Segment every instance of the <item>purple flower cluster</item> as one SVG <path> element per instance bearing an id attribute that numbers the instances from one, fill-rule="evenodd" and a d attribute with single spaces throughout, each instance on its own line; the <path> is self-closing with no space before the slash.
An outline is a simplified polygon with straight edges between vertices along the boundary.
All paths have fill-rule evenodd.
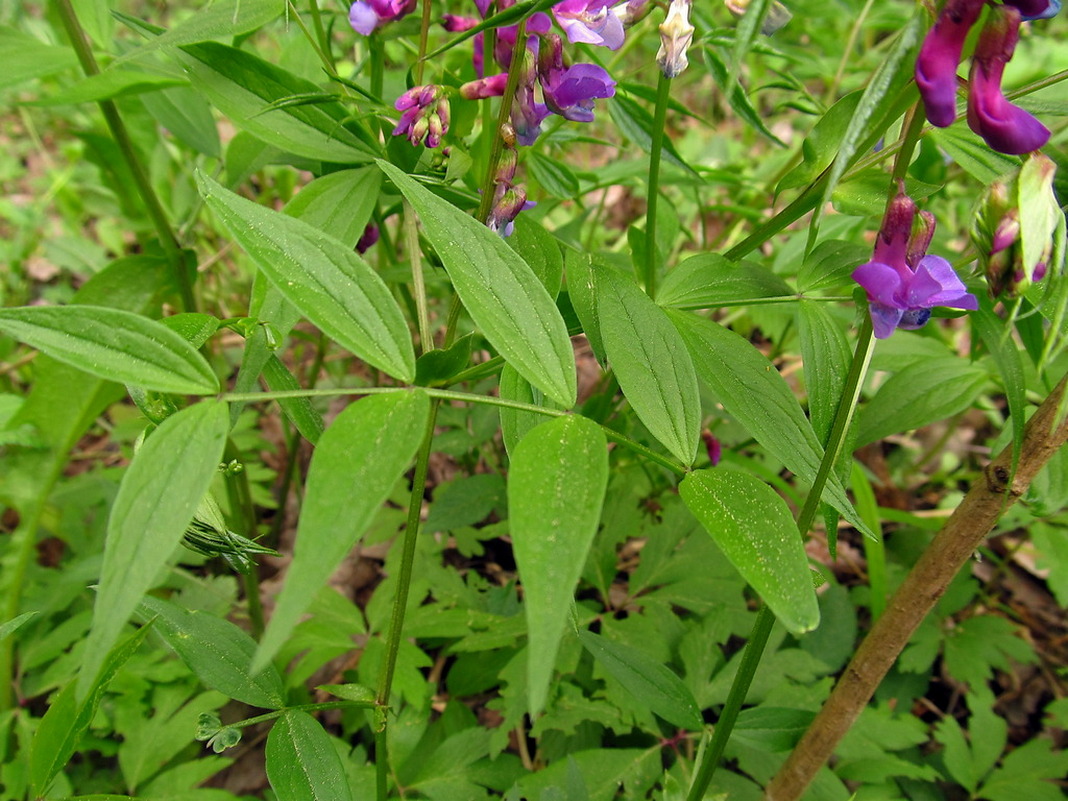
<path id="1" fill-rule="evenodd" d="M 934 233 L 934 217 L 927 212 L 920 212 L 919 223 L 914 230 L 917 214 L 916 205 L 902 190 L 889 205 L 876 241 L 872 260 L 856 268 L 851 277 L 866 290 L 875 336 L 886 339 L 898 328 L 911 330 L 923 327 L 931 317 L 931 309 L 936 306 L 973 310 L 978 308 L 977 298 L 970 293 L 944 258 L 925 254 Z"/>
<path id="2" fill-rule="evenodd" d="M 1050 131 L 1029 113 L 1005 99 L 1001 86 L 1003 71 L 1013 54 L 1018 39 L 1021 20 L 1049 18 L 1060 10 L 1061 0 L 1006 0 L 1005 4 L 993 7 L 980 35 L 972 60 L 969 82 L 967 120 L 970 128 L 985 140 L 990 147 L 1002 153 L 1017 155 L 1040 149 L 1049 139 Z M 925 39 L 916 63 L 915 76 L 925 107 L 928 121 L 938 127 L 946 127 L 956 120 L 957 69 L 967 35 L 978 19 L 987 0 L 947 0 L 935 24 Z"/>
<path id="3" fill-rule="evenodd" d="M 439 145 L 443 135 L 447 132 L 450 118 L 449 104 L 444 88 L 436 85 L 414 87 L 400 96 L 395 103 L 395 108 L 402 112 L 399 122 L 393 131 L 393 135 L 404 135 L 414 146 L 423 143 L 426 147 L 435 148 Z"/>

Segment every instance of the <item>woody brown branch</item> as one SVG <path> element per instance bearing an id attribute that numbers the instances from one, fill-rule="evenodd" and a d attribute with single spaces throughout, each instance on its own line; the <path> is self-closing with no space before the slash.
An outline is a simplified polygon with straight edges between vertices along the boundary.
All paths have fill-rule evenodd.
<path id="1" fill-rule="evenodd" d="M 985 470 L 892 597 L 885 612 L 857 650 L 829 698 L 764 794 L 767 801 L 797 801 L 862 711 L 918 626 L 945 592 L 949 584 L 1008 508 L 1024 493 L 1034 477 L 1068 438 L 1068 417 L 1062 407 L 1068 379 L 1066 375 L 1036 411 L 1026 426 L 1015 475 L 1012 471 L 1012 446 L 1005 448 Z"/>

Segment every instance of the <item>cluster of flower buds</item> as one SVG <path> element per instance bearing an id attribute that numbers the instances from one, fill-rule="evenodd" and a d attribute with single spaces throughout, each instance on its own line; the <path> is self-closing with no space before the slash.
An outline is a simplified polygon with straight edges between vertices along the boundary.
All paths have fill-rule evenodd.
<path id="1" fill-rule="evenodd" d="M 526 190 L 523 185 L 515 183 L 518 161 L 518 154 L 516 148 L 517 136 L 512 126 L 506 123 L 501 129 L 500 134 L 503 150 L 494 179 L 494 195 L 486 223 L 487 227 L 505 237 L 510 236 L 514 229 L 514 221 L 520 212 L 533 207 L 535 203 L 527 200 Z"/>
<path id="2" fill-rule="evenodd" d="M 985 140 L 990 147 L 1002 153 L 1018 155 L 1036 150 L 1046 144 L 1051 133 L 1037 119 L 1005 98 L 1001 88 L 1002 74 L 1016 47 L 1021 20 L 1047 18 L 1059 12 L 1061 0 L 1006 0 L 1005 4 L 992 7 L 973 54 L 969 83 L 967 120 L 970 128 Z M 978 19 L 987 0 L 947 0 L 921 48 L 915 71 L 916 82 L 924 102 L 928 121 L 938 127 L 946 127 L 956 120 L 957 69 L 968 33 Z"/>
<path id="3" fill-rule="evenodd" d="M 426 147 L 435 148 L 439 145 L 442 137 L 448 130 L 450 115 L 448 96 L 444 87 L 436 85 L 416 86 L 400 96 L 395 103 L 395 108 L 402 112 L 399 122 L 393 131 L 393 135 L 404 135 L 414 146 L 423 143 Z"/>
<path id="4" fill-rule="evenodd" d="M 1045 156 L 1037 155 L 1028 159 L 1022 168 L 988 187 L 978 205 L 971 230 L 971 237 L 979 255 L 979 263 L 987 278 L 990 295 L 995 298 L 1003 294 L 1013 297 L 1023 292 L 1046 275 L 1053 250 L 1053 235 L 1059 219 L 1064 220 L 1052 187 L 1056 165 Z"/>
<path id="5" fill-rule="evenodd" d="M 877 237 L 872 260 L 858 267 L 852 274 L 853 279 L 866 290 L 875 336 L 879 338 L 888 338 L 896 328 L 911 330 L 923 327 L 931 317 L 931 308 L 939 306 L 973 310 L 978 309 L 978 300 L 967 289 L 948 262 L 942 257 L 925 254 L 934 234 L 935 222 L 930 212 L 918 212 L 915 204 L 900 187 L 897 195 L 889 204 Z"/>

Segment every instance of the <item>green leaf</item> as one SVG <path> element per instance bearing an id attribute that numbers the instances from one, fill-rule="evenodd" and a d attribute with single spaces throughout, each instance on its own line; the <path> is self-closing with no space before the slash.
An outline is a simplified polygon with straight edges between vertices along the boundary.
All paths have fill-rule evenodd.
<path id="1" fill-rule="evenodd" d="M 608 476 L 607 441 L 599 426 L 584 417 L 574 415 L 553 419 L 529 431 L 514 449 L 508 480 L 510 528 L 518 573 L 522 584 L 529 635 L 528 664 L 528 694 L 530 715 L 537 715 L 545 704 L 557 655 L 581 573 L 600 520 Z"/>
<path id="2" fill-rule="evenodd" d="M 941 756 L 950 777 L 966 789 L 970 794 L 974 793 L 980 777 L 976 775 L 976 771 L 971 752 L 962 730 L 956 719 L 948 715 L 935 726 L 935 738 L 943 747 Z"/>
<path id="3" fill-rule="evenodd" d="M 330 684 L 320 685 L 315 689 L 326 691 L 340 699 L 352 702 L 355 707 L 373 708 L 376 704 L 376 694 L 373 689 L 356 683 L 348 683 L 346 684 Z"/>
<path id="4" fill-rule="evenodd" d="M 371 166 L 360 169 L 339 171 L 317 178 L 302 188 L 283 210 L 288 214 L 329 234 L 351 249 L 355 247 L 362 235 L 371 216 L 378 198 L 381 182 L 381 171 Z"/>
<path id="5" fill-rule="evenodd" d="M 40 612 L 32 611 L 21 614 L 0 625 L 0 642 L 14 633 L 38 614 Z"/>
<path id="6" fill-rule="evenodd" d="M 150 72 L 113 68 L 85 78 L 73 85 L 45 96 L 32 104 L 46 106 L 84 103 L 155 91 L 165 88 L 184 85 L 187 83 L 183 78 L 159 72 Z"/>
<path id="7" fill-rule="evenodd" d="M 54 358 L 98 377 L 160 391 L 187 394 L 211 394 L 219 391 L 218 379 L 202 356 L 181 336 L 160 323 L 127 311 L 87 305 L 0 308 L 0 330 L 46 353 Z"/>
<path id="8" fill-rule="evenodd" d="M 935 128 L 930 131 L 933 141 L 966 172 L 983 185 L 987 185 L 1017 168 L 1020 162 L 1018 158 L 1003 155 L 992 150 L 975 134 L 962 122 L 943 129 Z"/>
<path id="9" fill-rule="evenodd" d="M 797 295 L 789 285 L 778 276 L 758 264 L 745 261 L 735 263 L 715 253 L 706 253 L 688 258 L 667 274 L 657 295 L 657 302 L 662 306 L 686 309 L 696 309 L 726 305 L 732 305 L 756 299 Z"/>
<path id="10" fill-rule="evenodd" d="M 301 435 L 313 445 L 317 443 L 325 427 L 322 416 L 307 397 L 278 398 L 279 405 Z M 264 365 L 263 376 L 270 390 L 275 391 L 295 391 L 301 389 L 297 380 L 283 363 L 273 353 Z"/>
<path id="11" fill-rule="evenodd" d="M 599 283 L 606 270 L 594 269 L 592 257 L 586 252 L 568 248 L 565 252 L 565 269 L 567 277 L 567 290 L 575 312 L 582 326 L 583 331 L 597 359 L 604 362 L 605 354 L 596 299 L 603 293 Z"/>
<path id="12" fill-rule="evenodd" d="M 573 350 L 562 316 L 545 288 L 522 258 L 496 234 L 446 201 L 436 196 L 393 165 L 379 160 L 380 167 L 404 195 L 418 213 L 428 238 L 437 251 L 462 302 L 491 345 L 525 378 L 566 409 L 576 403 L 577 383 Z"/>
<path id="13" fill-rule="evenodd" d="M 856 447 L 862 447 L 890 435 L 909 431 L 952 416 L 965 410 L 977 399 L 988 379 L 984 370 L 961 359 L 947 358 L 930 358 L 916 361 L 894 374 L 882 384 L 874 397 L 862 409 L 859 417 Z"/>
<path id="14" fill-rule="evenodd" d="M 285 706 L 285 690 L 280 674 L 271 666 L 254 677 L 248 669 L 257 643 L 244 631 L 229 621 L 202 611 L 188 611 L 166 601 L 147 596 L 141 602 L 139 612 L 147 621 L 155 617 L 155 629 L 205 686 L 251 706 L 275 709 Z"/>
<path id="15" fill-rule="evenodd" d="M 630 280 L 620 274 L 595 265 L 594 270 L 599 273 L 597 307 L 606 354 L 627 399 L 644 425 L 673 455 L 686 465 L 692 464 L 696 456 L 701 424 L 701 408 L 698 384 L 693 362 L 679 333 L 660 307 Z"/>
<path id="16" fill-rule="evenodd" d="M 180 142 L 195 151 L 213 159 L 220 159 L 221 145 L 214 117 L 210 105 L 186 84 L 143 95 L 141 101 L 154 119 Z"/>
<path id="17" fill-rule="evenodd" d="M 579 180 L 563 160 L 550 158 L 536 151 L 530 151 L 525 163 L 533 179 L 550 195 L 563 199 L 570 199 L 578 194 L 580 187 Z"/>
<path id="18" fill-rule="evenodd" d="M 832 197 L 847 168 L 851 165 L 863 142 L 872 136 L 875 121 L 887 112 L 901 86 L 912 77 L 913 51 L 919 39 L 921 29 L 927 18 L 927 11 L 916 8 L 909 21 L 900 31 L 895 42 L 883 62 L 872 76 L 859 101 L 842 138 L 830 170 L 823 196 L 823 203 L 818 205 L 812 222 L 816 228 L 825 207 Z"/>
<path id="19" fill-rule="evenodd" d="M 337 101 L 295 105 L 271 105 L 279 101 L 297 95 L 322 92 L 317 86 L 249 53 L 214 42 L 183 47 L 180 59 L 188 74 L 193 87 L 239 127 L 266 143 L 305 158 L 345 164 L 367 162 L 379 153 L 368 133 L 353 133 L 344 107 Z"/>
<path id="20" fill-rule="evenodd" d="M 559 293 L 563 275 L 564 263 L 559 241 L 542 226 L 525 215 L 520 215 L 515 222 L 515 228 L 511 236 L 506 239 L 507 244 L 520 255 L 545 287 L 551 297 L 555 298 Z"/>
<path id="21" fill-rule="evenodd" d="M 286 298 L 312 322 L 339 344 L 370 364 L 403 381 L 409 382 L 415 377 L 415 358 L 407 325 L 392 295 L 378 274 L 349 247 L 310 225 L 237 196 L 203 174 L 197 173 L 199 188 L 208 205 L 222 220 L 235 239 L 249 254 L 258 267 Z"/>
<path id="22" fill-rule="evenodd" d="M 78 696 L 84 698 L 93 684 L 112 645 L 180 541 L 220 464 L 229 426 L 227 405 L 213 400 L 203 400 L 167 418 L 143 443 L 124 474 L 109 518 L 99 586 L 91 628 L 84 651 L 78 682 Z"/>
<path id="23" fill-rule="evenodd" d="M 794 747 L 813 719 L 814 712 L 796 709 L 758 706 L 742 710 L 739 714 L 731 736 L 733 740 L 764 751 L 775 752 L 789 751 Z"/>
<path id="24" fill-rule="evenodd" d="M 851 358 L 845 335 L 840 324 L 836 323 L 821 303 L 802 300 L 799 304 L 799 332 L 809 410 L 812 426 L 819 442 L 826 442 L 843 392 Z"/>
<path id="25" fill-rule="evenodd" d="M 191 16 L 184 22 L 150 40 L 145 44 L 121 57 L 118 62 L 128 61 L 157 51 L 163 48 L 193 44 L 219 38 L 232 38 L 255 30 L 283 15 L 285 8 L 284 0 L 217 0 Z M 147 27 L 138 20 L 124 20 L 122 16 L 117 15 L 122 20 L 143 31 Z"/>
<path id="26" fill-rule="evenodd" d="M 802 293 L 810 294 L 817 290 L 852 284 L 851 274 L 857 267 L 871 258 L 871 248 L 858 245 L 854 243 L 831 239 L 819 243 L 808 255 L 798 276 L 799 289 Z"/>
<path id="27" fill-rule="evenodd" d="M 985 296 L 981 296 L 979 309 L 969 315 L 972 325 L 989 352 L 1001 378 L 1007 402 L 1013 437 L 1013 452 L 1012 459 L 1013 471 L 1018 462 L 1026 419 L 1026 380 L 1022 355 L 1012 337 L 1012 329 L 1003 323 L 993 310 L 991 301 Z"/>
<path id="28" fill-rule="evenodd" d="M 648 155 L 652 150 L 652 132 L 654 125 L 654 119 L 648 111 L 634 100 L 617 93 L 608 104 L 609 114 L 621 133 Z M 672 164 L 695 176 L 695 170 L 683 161 L 669 138 L 665 137 L 662 144 L 663 149 L 661 154 L 663 161 Z"/>
<path id="29" fill-rule="evenodd" d="M 5 89 L 31 79 L 60 72 L 76 65 L 77 60 L 73 51 L 69 48 L 44 44 L 38 39 L 7 26 L 0 26 L 0 63 L 4 63 L 4 69 L 0 74 L 0 89 Z"/>
<path id="30" fill-rule="evenodd" d="M 511 455 L 520 441 L 528 432 L 546 419 L 545 415 L 502 406 L 499 411 L 502 439 L 507 452 Z M 521 402 L 539 406 L 548 406 L 541 392 L 532 386 L 510 365 L 506 364 L 501 371 L 499 378 L 499 396 L 503 399 Z"/>
<path id="31" fill-rule="evenodd" d="M 588 631 L 579 631 L 578 636 L 584 646 L 606 670 L 611 675 L 629 692 L 634 695 L 636 701 L 672 724 L 691 731 L 700 731 L 705 726 L 699 708 L 691 692 L 677 675 L 664 665 L 637 649 L 608 639 Z"/>
<path id="32" fill-rule="evenodd" d="M 816 180 L 832 163 L 860 100 L 861 92 L 854 92 L 844 96 L 822 115 L 802 142 L 802 162 L 785 175 L 776 188 L 776 192 L 780 193 L 788 189 L 805 186 Z"/>
<path id="33" fill-rule="evenodd" d="M 96 714 L 105 690 L 116 673 L 139 648 L 150 630 L 150 626 L 144 626 L 121 641 L 107 653 L 97 677 L 87 685 L 83 699 L 79 702 L 76 692 L 79 682 L 72 681 L 52 699 L 47 711 L 39 723 L 32 742 L 29 760 L 30 780 L 36 791 L 33 797 L 43 797 L 53 779 L 67 764 Z"/>
<path id="34" fill-rule="evenodd" d="M 348 406 L 321 436 L 310 466 L 305 497 L 297 533 L 293 559 L 273 614 L 253 661 L 253 673 L 263 668 L 283 644 L 318 591 L 344 557 L 351 550 L 410 463 L 423 438 L 429 413 L 429 398 L 420 390 L 368 397 Z"/>
<path id="35" fill-rule="evenodd" d="M 731 563 L 761 597 L 787 629 L 795 634 L 810 631 L 819 624 L 820 613 L 804 547 L 791 513 L 782 498 L 763 482 L 747 474 L 732 470 L 713 469 L 691 472 L 679 486 L 680 496 Z"/>
<path id="36" fill-rule="evenodd" d="M 351 801 L 352 796 L 344 766 L 329 736 L 315 719 L 305 712 L 290 709 L 280 717 L 270 731 L 265 751 L 267 777 L 279 801 Z"/>
<path id="37" fill-rule="evenodd" d="M 774 366 L 744 338 L 716 323 L 687 313 L 668 311 L 669 316 L 679 329 L 689 349 L 700 377 L 713 391 L 729 413 L 740 421 L 754 438 L 789 469 L 807 483 L 813 484 L 823 455 L 823 449 L 792 392 Z M 830 475 L 822 497 L 831 504 L 857 529 L 870 535 L 870 529 L 858 516 L 836 475 Z"/>

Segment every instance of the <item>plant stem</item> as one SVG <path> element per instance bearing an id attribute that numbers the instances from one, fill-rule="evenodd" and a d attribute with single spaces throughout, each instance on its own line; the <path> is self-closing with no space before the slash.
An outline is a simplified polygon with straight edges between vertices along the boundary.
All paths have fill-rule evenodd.
<path id="1" fill-rule="evenodd" d="M 256 517 L 247 476 L 244 469 L 227 476 L 224 481 L 229 502 L 231 517 L 235 525 L 243 530 L 243 534 L 250 539 L 256 539 Z M 255 567 L 244 575 L 244 584 L 252 637 L 258 641 L 262 635 L 265 627 L 264 615 L 259 590 L 259 577 Z M 241 453 L 232 439 L 228 437 L 224 451 L 224 460 L 228 463 L 235 460 L 241 463 Z"/>
<path id="2" fill-rule="evenodd" d="M 983 472 L 891 598 L 885 612 L 857 650 L 829 698 L 766 791 L 767 801 L 794 801 L 800 797 L 862 711 L 916 629 L 1006 510 L 1026 491 L 1032 479 L 1068 440 L 1068 419 L 1062 410 L 1068 376 L 1064 377 L 1027 423 L 1016 467 L 1013 472 L 1013 444 L 1008 445 Z"/>
<path id="3" fill-rule="evenodd" d="M 329 66 L 331 75 L 336 75 L 336 66 L 334 63 L 330 42 L 323 24 L 320 11 L 317 0 L 308 0 L 309 4 L 309 13 L 311 14 L 313 26 L 321 53 L 325 55 Z"/>
<path id="4" fill-rule="evenodd" d="M 501 129 L 509 120 L 517 89 L 526 48 L 526 19 L 518 23 L 515 43 L 504 92 L 499 110 L 496 129 L 493 133 L 492 145 L 482 188 L 482 194 L 477 215 L 479 221 L 485 223 L 492 209 L 497 169 L 503 149 L 503 141 L 500 133 Z M 492 58 L 492 50 L 486 56 Z"/>
<path id="5" fill-rule="evenodd" d="M 423 0 L 422 5 L 422 12 L 418 56 L 414 68 L 414 84 L 417 86 L 422 84 L 428 42 L 432 5 L 431 0 Z"/>
<path id="6" fill-rule="evenodd" d="M 711 741 L 688 793 L 686 801 L 698 801 L 704 797 L 719 762 L 766 646 L 774 620 L 774 614 L 763 603 L 742 656 L 741 662 Z M 802 538 L 806 537 L 818 510 L 824 488 L 842 450 L 867 368 L 871 357 L 873 338 L 870 317 L 865 315 L 837 412 L 815 480 L 797 520 L 797 527 Z"/>
<path id="7" fill-rule="evenodd" d="M 430 328 L 425 284 L 419 239 L 415 212 L 406 199 L 403 204 L 403 222 L 405 242 L 412 273 L 412 288 L 417 314 L 417 323 L 420 343 L 420 350 L 423 354 L 434 348 L 434 341 Z"/>
<path id="8" fill-rule="evenodd" d="M 858 513 L 875 533 L 877 539 L 864 538 L 863 542 L 867 564 L 867 568 L 870 597 L 869 608 L 873 621 L 879 619 L 885 610 L 887 595 L 887 583 L 885 561 L 885 550 L 880 525 L 878 508 L 871 485 L 858 462 L 853 462 L 851 482 Z"/>
<path id="9" fill-rule="evenodd" d="M 160 201 L 151 184 L 115 103 L 110 100 L 99 100 L 98 104 L 108 127 L 134 179 L 138 192 L 155 229 L 162 249 L 174 272 L 184 312 L 197 311 L 189 276 L 185 269 L 183 254 Z M 54 0 L 57 11 L 62 20 L 69 39 L 85 74 L 90 77 L 99 74 L 100 70 L 70 0 Z"/>
<path id="10" fill-rule="evenodd" d="M 646 292 L 651 298 L 655 298 L 656 290 L 657 264 L 656 217 L 659 192 L 659 176 L 667 109 L 670 95 L 671 79 L 660 72 L 658 78 L 649 168 L 644 257 L 644 278 Z"/>
<path id="11" fill-rule="evenodd" d="M 301 390 L 254 393 L 225 393 L 219 397 L 227 402 L 251 402 L 306 397 L 327 397 L 357 395 L 392 394 L 409 391 L 408 387 L 367 387 L 348 389 Z M 566 416 L 571 412 L 490 396 L 424 387 L 423 391 L 432 398 L 508 408 L 554 417 Z M 607 438 L 619 444 L 680 476 L 684 476 L 688 472 L 684 466 L 607 427 L 602 427 Z"/>
<path id="12" fill-rule="evenodd" d="M 378 32 L 372 32 L 367 38 L 368 43 L 370 66 L 370 93 L 377 98 L 382 98 L 384 79 L 384 48 Z"/>
<path id="13" fill-rule="evenodd" d="M 401 561 L 389 631 L 386 643 L 386 657 L 380 674 L 376 702 L 379 708 L 384 710 L 389 705 L 393 679 L 403 628 L 411 581 L 430 455 L 439 402 L 435 401 L 431 406 L 423 441 L 416 458 L 410 501 L 402 548 Z M 376 775 L 379 801 L 385 801 L 387 796 L 388 756 L 386 748 L 386 733 L 384 725 L 381 732 L 376 732 Z"/>

